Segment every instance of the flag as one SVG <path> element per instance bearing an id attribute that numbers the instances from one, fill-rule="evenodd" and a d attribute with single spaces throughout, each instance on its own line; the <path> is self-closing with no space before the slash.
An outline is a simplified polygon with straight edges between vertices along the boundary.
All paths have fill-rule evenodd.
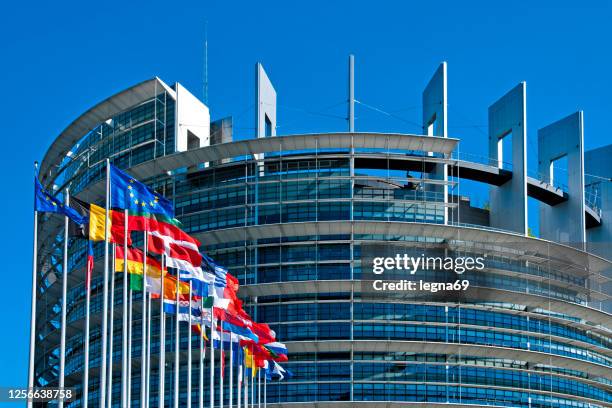
<path id="1" fill-rule="evenodd" d="M 94 258 L 93 245 L 92 241 L 88 240 L 87 249 L 87 253 L 86 276 L 86 287 L 89 291 L 91 283 L 91 279 L 94 267 Z"/>
<path id="2" fill-rule="evenodd" d="M 34 210 L 40 212 L 48 212 L 61 214 L 68 217 L 72 221 L 77 224 L 83 224 L 87 221 L 79 213 L 72 208 L 66 205 L 58 199 L 46 191 L 36 176 L 34 177 L 35 189 Z"/>
<path id="3" fill-rule="evenodd" d="M 90 204 L 83 201 L 75 197 L 70 197 L 70 205 L 83 219 L 83 223 L 78 223 L 74 222 L 69 225 L 69 235 L 73 237 L 89 239 L 89 220 Z"/>
<path id="4" fill-rule="evenodd" d="M 271 371 L 271 375 L 278 376 L 279 380 L 283 380 L 285 378 L 289 378 L 293 376 L 293 372 L 292 374 L 291 371 L 285 369 L 277 363 L 276 362 L 272 360 L 273 361 L 269 361 L 269 363 L 272 367 Z"/>
<path id="5" fill-rule="evenodd" d="M 265 344 L 275 342 L 275 332 L 265 323 L 253 323 L 251 329 L 253 332 L 259 339 L 258 344 Z"/>
<path id="6" fill-rule="evenodd" d="M 249 328 L 239 326 L 225 321 L 221 321 L 221 325 L 222 329 L 226 330 L 243 337 L 254 342 L 258 342 L 259 340 L 258 336 L 252 332 Z"/>
<path id="7" fill-rule="evenodd" d="M 192 325 L 192 331 L 201 336 L 207 341 L 209 340 L 207 334 L 206 336 L 206 331 L 204 327 L 199 323 L 197 323 Z M 206 345 L 204 342 L 204 347 L 205 349 Z"/>
<path id="8" fill-rule="evenodd" d="M 172 203 L 166 198 L 150 189 L 144 184 L 120 170 L 114 166 L 110 164 L 111 207 L 129 210 L 139 214 L 161 214 L 170 218 L 174 218 L 174 211 Z"/>
<path id="9" fill-rule="evenodd" d="M 197 246 L 193 243 L 189 241 L 176 240 L 172 237 L 163 235 L 157 231 L 152 231 L 149 233 L 148 244 L 148 249 L 152 252 L 162 255 L 163 254 L 170 258 L 178 259 L 189 262 L 192 266 L 197 267 L 201 266 L 202 259 Z"/>
<path id="10" fill-rule="evenodd" d="M 219 342 L 221 366 L 220 369 L 222 378 L 224 377 L 225 369 L 225 348 L 223 347 L 224 343 L 223 334 L 223 326 L 221 326 L 220 334 L 220 338 Z"/>
<path id="11" fill-rule="evenodd" d="M 89 239 L 93 241 L 104 241 L 105 235 L 106 209 L 92 203 L 88 205 L 90 206 L 89 216 Z M 110 240 L 110 242 L 123 245 L 125 236 L 124 225 L 124 216 L 121 212 L 109 210 L 110 216 L 108 224 L 108 229 Z M 128 245 L 131 245 L 131 239 L 128 234 Z"/>
<path id="12" fill-rule="evenodd" d="M 200 302 L 192 298 L 190 302 L 188 295 L 186 299 L 179 298 L 179 302 L 178 317 L 179 321 L 189 321 L 189 317 L 191 313 L 192 318 L 192 322 L 195 323 L 194 319 L 200 320 L 201 314 Z M 176 299 L 164 299 L 164 303 L 163 307 L 165 313 L 176 315 L 177 311 L 176 306 Z"/>
<path id="13" fill-rule="evenodd" d="M 257 368 L 255 364 L 253 354 L 249 347 L 245 347 L 244 350 L 245 366 L 247 370 L 247 375 L 249 375 L 254 378 L 256 373 Z"/>
<path id="14" fill-rule="evenodd" d="M 282 343 L 276 342 L 265 344 L 262 346 L 269 351 L 274 361 L 288 361 L 287 353 L 288 354 L 286 346 Z"/>
<path id="15" fill-rule="evenodd" d="M 143 251 L 133 248 L 128 248 L 127 257 L 127 270 L 130 275 L 130 287 L 134 290 L 143 291 L 144 255 Z M 162 276 L 161 265 L 156 260 L 151 257 L 147 257 L 146 261 L 147 267 L 147 273 L 146 286 L 147 292 L 157 295 L 161 295 L 161 274 Z M 122 246 L 116 246 L 116 251 L 115 268 L 116 272 L 124 272 L 124 250 Z"/>

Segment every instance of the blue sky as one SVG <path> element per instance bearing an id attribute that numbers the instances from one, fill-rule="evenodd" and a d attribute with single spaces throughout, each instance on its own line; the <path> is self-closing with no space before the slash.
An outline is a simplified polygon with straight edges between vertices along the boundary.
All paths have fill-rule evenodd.
<path id="1" fill-rule="evenodd" d="M 213 119 L 233 114 L 238 139 L 253 135 L 254 63 L 261 60 L 279 93 L 278 134 L 345 130 L 347 54 L 356 54 L 356 99 L 402 118 L 398 120 L 357 105 L 356 130 L 419 132 L 421 91 L 441 60 L 449 61 L 449 136 L 462 138 L 461 150 L 484 156 L 486 147 L 487 106 L 520 81 L 527 81 L 530 168 L 535 167 L 536 130 L 579 109 L 584 109 L 586 149 L 610 144 L 608 121 L 612 111 L 611 42 L 612 3 L 608 2 L 549 1 L 477 2 L 370 1 L 244 2 L 210 1 L 192 2 L 101 2 L 12 2 L 3 6 L 0 26 L 2 97 L 2 135 L 4 172 L 0 175 L 6 194 L 1 202 L 5 230 L 1 237 L 7 279 L 2 298 L 3 333 L 0 337 L 0 387 L 26 384 L 29 326 L 32 211 L 32 162 L 42 159 L 48 145 L 75 117 L 108 96 L 155 74 L 170 84 L 179 81 L 198 96 L 202 96 L 203 39 L 204 21 L 208 20 L 209 54 L 209 103 Z M 481 188 L 477 201 L 487 200 Z"/>

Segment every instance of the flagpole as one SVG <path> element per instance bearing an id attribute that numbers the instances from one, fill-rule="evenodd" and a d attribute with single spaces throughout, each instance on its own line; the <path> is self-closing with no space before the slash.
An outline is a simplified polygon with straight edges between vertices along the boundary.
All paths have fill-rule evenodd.
<path id="1" fill-rule="evenodd" d="M 146 285 L 147 273 L 147 257 L 148 235 L 148 231 L 144 230 L 143 259 L 142 291 L 142 318 L 141 327 L 142 325 L 141 334 L 141 388 L 140 393 L 141 397 L 140 406 L 142 408 L 146 408 L 147 403 L 146 398 L 146 349 L 147 341 L 146 337 L 147 327 L 147 290 Z"/>
<path id="2" fill-rule="evenodd" d="M 200 327 L 199 352 L 200 350 L 199 367 L 199 408 L 204 408 L 204 361 L 205 357 L 204 350 L 204 335 L 205 331 L 204 318 L 204 295 L 201 298 L 201 306 Z"/>
<path id="3" fill-rule="evenodd" d="M 229 377 L 229 399 L 228 404 L 229 408 L 233 408 L 233 334 L 230 330 L 229 335 L 230 335 L 229 360 L 230 368 Z"/>
<path id="4" fill-rule="evenodd" d="M 264 376 L 264 408 L 267 408 L 267 376 Z"/>
<path id="5" fill-rule="evenodd" d="M 191 351 L 192 343 L 192 337 L 191 333 L 192 317 L 191 303 L 192 295 L 192 282 L 190 279 L 189 284 L 189 292 L 188 315 L 188 325 L 187 338 L 188 342 L 187 371 L 187 407 L 192 408 L 192 397 L 191 393 L 192 389 L 192 349 Z"/>
<path id="6" fill-rule="evenodd" d="M 165 342 L 166 338 L 165 331 L 165 315 L 164 311 L 165 289 L 165 277 L 164 273 L 165 267 L 165 258 L 162 253 L 161 260 L 161 284 L 160 307 L 160 341 L 159 364 L 159 407 L 164 408 L 165 404 Z"/>
<path id="7" fill-rule="evenodd" d="M 103 408 L 106 407 L 106 381 L 107 359 L 107 346 L 108 312 L 108 289 L 109 267 L 109 229 L 110 225 L 109 221 L 110 199 L 110 161 L 107 157 L 106 162 L 106 191 L 105 214 L 105 224 L 104 259 L 103 293 L 102 329 L 101 363 L 100 370 L 100 402 L 99 406 Z"/>
<path id="8" fill-rule="evenodd" d="M 254 398 L 254 407 L 256 403 L 258 408 L 261 408 L 261 404 L 260 391 L 261 390 L 260 381 L 261 369 L 257 368 L 256 376 L 254 379 L 254 387 L 256 384 L 256 388 L 254 388 L 255 397 Z"/>
<path id="9" fill-rule="evenodd" d="M 243 370 L 242 365 L 242 360 L 238 367 L 237 386 L 237 408 L 241 408 L 241 387 L 243 374 L 242 371 Z M 237 356 L 240 357 L 240 354 Z"/>
<path id="10" fill-rule="evenodd" d="M 246 361 L 244 363 L 244 379 L 243 383 L 244 389 L 244 408 L 249 408 L 249 377 L 247 376 Z"/>
<path id="11" fill-rule="evenodd" d="M 179 354 L 180 350 L 180 336 L 179 313 L 179 297 L 180 285 L 179 274 L 177 270 L 176 283 L 175 289 L 176 291 L 175 298 L 176 302 L 175 319 L 175 329 L 174 360 L 174 408 L 179 408 L 179 392 L 180 356 Z"/>
<path id="12" fill-rule="evenodd" d="M 122 407 L 128 407 L 127 394 L 127 366 L 128 362 L 127 353 L 128 342 L 127 344 L 128 326 L 128 269 L 127 265 L 128 263 L 127 259 L 128 251 L 128 210 L 124 209 L 124 239 L 123 246 L 124 256 L 123 263 L 124 267 L 122 300 L 123 304 L 122 311 L 122 374 L 121 383 L 122 387 L 121 396 Z"/>
<path id="13" fill-rule="evenodd" d="M 257 371 L 257 394 L 258 408 L 261 408 L 261 371 L 259 368 Z"/>
<path id="14" fill-rule="evenodd" d="M 210 408 L 214 408 L 215 393 L 214 390 L 214 334 L 215 330 L 214 325 L 214 303 L 211 307 L 210 318 L 211 327 L 210 348 L 210 404 Z"/>
<path id="15" fill-rule="evenodd" d="M 131 287 L 128 290 L 128 300 L 129 304 L 128 313 L 128 318 L 129 322 L 128 327 L 128 353 L 127 357 L 128 361 L 127 370 L 127 407 L 131 407 L 131 388 L 132 383 L 131 379 L 132 371 L 132 340 L 133 318 L 133 291 Z"/>
<path id="16" fill-rule="evenodd" d="M 146 407 L 149 408 L 150 402 L 150 385 L 151 363 L 151 332 L 152 310 L 152 299 L 151 297 L 152 293 L 148 291 L 147 296 L 147 340 L 146 357 L 147 357 L 146 364 L 146 380 L 145 384 L 146 398 Z"/>
<path id="17" fill-rule="evenodd" d="M 89 334 L 90 330 L 90 315 L 91 293 L 91 276 L 93 273 L 93 266 L 91 272 L 89 269 L 89 262 L 87 262 L 86 271 L 86 290 L 85 313 L 85 325 L 84 330 L 85 334 L 84 345 L 84 355 L 83 374 L 82 407 L 87 408 L 88 406 L 88 393 L 89 371 L 89 347 L 90 339 Z M 88 241 L 88 252 L 90 243 Z"/>
<path id="18" fill-rule="evenodd" d="M 62 276 L 62 294 L 61 317 L 61 327 L 60 350 L 60 361 L 59 384 L 60 391 L 64 388 L 65 376 L 66 328 L 66 313 L 68 270 L 68 242 L 69 236 L 68 232 L 69 224 L 69 220 L 67 215 L 64 216 L 64 234 L 63 253 Z M 69 205 L 69 190 L 65 189 L 65 206 Z M 64 404 L 64 398 L 58 398 L 58 407 L 63 408 Z"/>
<path id="19" fill-rule="evenodd" d="M 112 392 L 113 370 L 113 348 L 114 326 L 114 306 L 115 272 L 116 244 L 112 244 L 112 251 L 111 270 L 111 280 L 110 297 L 109 301 L 110 305 L 109 338 L 109 347 L 108 382 L 107 389 L 108 393 L 107 398 L 107 407 L 112 408 Z"/>
<path id="20" fill-rule="evenodd" d="M 251 353 L 251 391 L 250 389 L 251 395 L 251 400 L 250 404 L 252 408 L 255 404 L 255 384 L 254 380 L 255 376 L 255 372 L 254 355 L 255 354 Z"/>
<path id="21" fill-rule="evenodd" d="M 36 333 L 36 320 L 37 288 L 37 244 L 38 238 L 37 234 L 38 226 L 38 212 L 35 208 L 34 212 L 33 231 L 33 246 L 32 269 L 31 307 L 30 334 L 29 362 L 28 373 L 28 386 L 31 390 L 34 386 L 35 347 Z M 32 408 L 33 404 L 32 399 L 27 399 L 27 407 Z M 35 177 L 37 178 L 38 162 L 34 162 Z"/>
<path id="22" fill-rule="evenodd" d="M 220 372 L 219 378 L 220 377 L 219 400 L 219 404 L 220 408 L 223 408 L 224 402 L 223 395 L 224 397 L 224 376 L 225 372 L 224 345 L 223 327 L 222 325 L 223 321 L 220 321 L 220 364 L 219 368 Z"/>

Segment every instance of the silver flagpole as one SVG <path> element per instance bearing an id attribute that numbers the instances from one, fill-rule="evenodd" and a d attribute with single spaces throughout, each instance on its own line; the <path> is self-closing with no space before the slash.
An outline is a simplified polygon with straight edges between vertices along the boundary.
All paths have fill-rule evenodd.
<path id="1" fill-rule="evenodd" d="M 114 326 L 114 300 L 115 278 L 115 267 L 116 249 L 116 245 L 112 244 L 111 252 L 112 256 L 111 262 L 110 285 L 109 308 L 110 308 L 109 319 L 108 359 L 107 388 L 107 407 L 112 408 L 112 392 L 113 370 L 113 348 Z"/>
<path id="2" fill-rule="evenodd" d="M 228 404 L 229 408 L 233 408 L 233 333 L 229 331 L 230 340 L 229 353 L 229 363 L 230 367 L 229 378 L 229 399 Z"/>
<path id="3" fill-rule="evenodd" d="M 88 406 L 88 392 L 89 370 L 89 344 L 90 340 L 89 336 L 90 322 L 91 288 L 91 276 L 93 273 L 93 268 L 89 272 L 89 264 L 87 261 L 86 272 L 86 292 L 85 315 L 85 323 L 84 332 L 85 336 L 84 345 L 84 357 L 83 374 L 82 407 L 87 408 Z M 88 244 L 87 242 L 89 252 L 89 241 Z"/>
<path id="4" fill-rule="evenodd" d="M 128 210 L 124 209 L 124 240 L 123 244 L 124 256 L 123 260 L 124 264 L 122 302 L 123 302 L 122 313 L 122 374 L 121 383 L 122 387 L 121 394 L 121 399 L 122 407 L 128 407 L 127 394 L 127 367 L 128 361 L 127 354 L 128 341 L 127 343 L 128 327 L 128 272 L 127 264 L 128 242 Z"/>
<path id="5" fill-rule="evenodd" d="M 257 374 L 257 394 L 258 408 L 261 408 L 261 369 L 258 369 Z"/>
<path id="6" fill-rule="evenodd" d="M 267 376 L 264 376 L 264 408 L 267 408 Z"/>
<path id="7" fill-rule="evenodd" d="M 108 408 L 112 408 L 112 392 L 113 370 L 113 348 L 114 326 L 114 302 L 115 280 L 115 274 L 116 244 L 113 243 L 111 253 L 112 253 L 111 268 L 111 283 L 109 305 L 110 303 L 109 326 L 109 350 L 108 365 L 107 406 Z"/>
<path id="8" fill-rule="evenodd" d="M 148 231 L 144 230 L 143 259 L 142 291 L 142 300 L 141 345 L 141 381 L 140 404 L 141 408 L 146 408 L 147 403 L 146 396 L 146 359 L 147 355 L 146 351 L 147 337 L 146 339 L 147 329 L 147 292 L 146 288 L 147 270 L 147 257 L 148 235 Z"/>
<path id="9" fill-rule="evenodd" d="M 165 267 L 165 258 L 162 253 L 161 260 L 162 271 L 161 274 L 161 283 L 160 306 L 160 341 L 159 364 L 159 407 L 162 408 L 165 406 L 165 343 L 166 338 L 165 331 L 165 315 L 164 310 L 165 288 L 165 277 L 164 273 Z"/>
<path id="10" fill-rule="evenodd" d="M 254 354 L 251 354 L 251 371 L 252 369 L 251 378 L 251 391 L 250 389 L 251 394 L 251 398 L 250 405 L 252 408 L 255 404 L 255 377 L 254 372 L 255 368 L 254 359 Z"/>
<path id="11" fill-rule="evenodd" d="M 67 215 L 64 216 L 64 234 L 63 253 L 62 276 L 62 294 L 61 317 L 61 327 L 60 350 L 60 357 L 59 388 L 64 389 L 65 373 L 66 324 L 66 313 L 68 270 L 68 245 L 69 235 L 68 231 L 69 225 L 69 219 Z M 65 189 L 65 205 L 69 206 L 69 190 Z M 58 407 L 63 408 L 64 404 L 63 398 L 59 398 L 58 403 Z"/>
<path id="12" fill-rule="evenodd" d="M 174 408 L 179 408 L 179 390 L 180 358 L 180 336 L 179 313 L 179 301 L 180 283 L 179 276 L 177 270 L 176 285 L 176 290 L 175 299 L 176 303 L 175 318 L 175 345 L 174 352 L 175 356 L 174 365 Z"/>
<path id="13" fill-rule="evenodd" d="M 36 320 L 37 288 L 37 240 L 38 218 L 38 212 L 35 208 L 34 212 L 33 233 L 33 247 L 32 270 L 31 306 L 30 337 L 29 359 L 28 376 L 28 387 L 33 389 L 34 385 L 35 347 L 36 333 Z M 33 404 L 32 399 L 27 399 L 27 407 L 32 408 Z M 39 177 L 37 175 L 38 162 L 34 162 L 35 173 L 35 177 Z"/>
<path id="14" fill-rule="evenodd" d="M 106 162 L 106 192 L 105 215 L 105 224 L 104 259 L 103 292 L 102 329 L 101 327 L 102 336 L 101 355 L 100 378 L 100 402 L 99 406 L 103 408 L 106 407 L 106 382 L 107 360 L 107 347 L 108 313 L 108 289 L 109 267 L 109 232 L 110 186 L 110 161 L 107 157 Z"/>
<path id="15" fill-rule="evenodd" d="M 215 330 L 214 325 L 214 303 L 211 307 L 210 312 L 211 333 L 210 340 L 210 399 L 210 408 L 214 408 L 215 393 L 214 390 L 214 334 Z"/>
<path id="16" fill-rule="evenodd" d="M 189 284 L 189 295 L 188 318 L 188 328 L 187 333 L 188 339 L 187 374 L 187 407 L 192 408 L 192 398 L 191 394 L 192 390 L 192 349 L 191 351 L 192 343 L 192 337 L 191 333 L 192 317 L 191 305 L 192 293 L 192 282 L 190 279 Z"/>
<path id="17" fill-rule="evenodd" d="M 237 386 L 237 408 L 241 408 L 241 386 L 243 374 L 242 371 L 242 363 L 241 361 L 238 367 Z"/>
<path id="18" fill-rule="evenodd" d="M 220 331 L 220 363 L 219 367 L 220 373 L 219 377 L 220 377 L 219 401 L 220 408 L 223 408 L 224 402 L 224 369 L 225 365 L 224 356 L 224 333 L 222 325 L 222 321 L 220 321 L 221 330 Z"/>
<path id="19" fill-rule="evenodd" d="M 204 295 L 200 300 L 200 309 L 202 312 L 200 315 L 200 362 L 199 360 L 200 368 L 200 374 L 198 384 L 198 408 L 204 408 L 204 330 L 206 330 L 204 327 Z"/>
<path id="20" fill-rule="evenodd" d="M 132 389 L 131 385 L 132 365 L 132 340 L 133 318 L 133 292 L 131 286 L 128 291 L 128 303 L 129 301 L 128 318 L 129 322 L 128 327 L 128 350 L 127 381 L 127 407 L 131 407 L 131 393 Z"/>
<path id="21" fill-rule="evenodd" d="M 205 331 L 204 318 L 204 296 L 202 296 L 201 301 L 200 331 L 199 346 L 200 355 L 199 360 L 199 408 L 203 408 L 204 402 L 204 361 L 205 357 L 204 352 L 204 335 Z"/>
<path id="22" fill-rule="evenodd" d="M 150 402 L 150 385 L 151 363 L 151 332 L 152 310 L 152 305 L 151 292 L 147 292 L 147 339 L 146 358 L 147 356 L 146 365 L 146 380 L 145 384 L 146 396 L 146 407 L 149 408 Z"/>
<path id="23" fill-rule="evenodd" d="M 243 383 L 244 387 L 244 408 L 249 408 L 249 378 L 247 374 L 246 362 L 245 361 L 244 370 L 244 379 Z"/>

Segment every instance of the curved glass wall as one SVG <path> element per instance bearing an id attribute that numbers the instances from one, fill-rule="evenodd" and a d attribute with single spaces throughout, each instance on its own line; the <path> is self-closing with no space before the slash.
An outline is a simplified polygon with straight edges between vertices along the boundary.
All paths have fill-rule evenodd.
<path id="1" fill-rule="evenodd" d="M 579 261 L 560 269 L 561 256 L 532 252 L 528 262 L 514 245 L 465 241 L 415 234 L 386 235 L 379 230 L 321 235 L 298 234 L 252 239 L 248 229 L 279 224 L 360 221 L 443 224 L 445 210 L 454 208 L 454 202 L 446 203 L 432 174 L 413 163 L 402 168 L 404 162 L 424 157 L 423 152 L 386 152 L 397 160 L 389 167 L 388 157 L 373 150 L 357 149 L 352 156 L 348 149 L 330 149 L 315 153 L 308 151 L 267 154 L 258 162 L 252 156 L 237 158 L 232 162 L 151 175 L 146 182 L 172 199 L 184 230 L 201 238 L 206 252 L 240 279 L 247 307 L 256 320 L 269 322 L 280 340 L 287 342 L 292 353 L 286 367 L 296 375 L 280 383 L 268 383 L 268 403 L 352 401 L 356 402 L 393 401 L 469 404 L 521 407 L 597 407 L 612 403 L 609 373 L 612 368 L 612 334 L 598 314 L 591 322 L 578 313 L 590 306 L 589 279 L 580 269 Z M 465 299 L 461 302 L 420 302 L 366 297 L 356 284 L 363 277 L 362 253 L 369 244 L 404 243 L 415 250 L 440 242 L 465 255 L 488 250 L 484 271 L 468 271 L 462 276 L 476 286 L 506 294 L 505 300 Z M 88 134 L 77 155 L 96 145 L 96 152 L 88 166 L 68 164 L 63 174 L 85 195 L 101 176 L 99 162 L 108 156 L 122 169 L 171 153 L 173 118 L 170 114 L 172 101 L 158 97 L 124 116 L 120 115 Z M 37 371 L 42 381 L 52 382 L 56 371 L 59 301 L 57 293 L 50 290 L 41 309 L 48 322 L 42 327 Z M 67 321 L 78 328 L 84 317 L 83 276 L 85 245 L 75 240 L 70 247 L 69 267 L 77 282 L 70 285 Z M 82 365 L 82 336 L 76 329 L 68 332 L 67 374 L 78 391 Z M 245 239 L 208 242 L 209 233 L 245 226 Z M 90 368 L 99 368 L 100 332 L 93 326 L 91 337 Z M 100 277 L 94 277 L 91 312 L 98 317 L 102 307 Z M 139 316 L 134 315 L 133 356 L 138 359 L 141 344 Z M 420 345 L 448 345 L 448 353 L 425 354 L 418 349 Z M 152 327 L 152 354 L 160 351 L 155 306 Z M 422 276 L 431 280 L 448 281 L 448 271 L 426 271 Z M 133 373 L 132 397 L 139 399 L 140 373 Z M 116 282 L 115 308 L 121 308 L 121 277 Z M 121 344 L 121 321 L 116 319 L 114 344 Z M 511 350 L 515 358 L 493 357 L 500 349 Z M 386 352 L 363 350 L 373 343 L 384 346 Z M 152 367 L 151 388 L 157 387 L 157 367 Z M 167 333 L 166 350 L 173 348 L 174 333 Z M 397 344 L 412 345 L 413 351 L 392 350 Z M 115 375 L 114 392 L 119 403 L 119 374 Z M 142 156 L 135 152 L 143 146 L 154 150 Z M 119 363 L 122 351 L 114 347 L 114 362 Z M 96 258 L 101 256 L 101 245 L 95 245 Z M 166 111 L 165 123 L 158 122 L 162 111 Z M 186 335 L 181 336 L 181 347 L 186 347 Z M 548 301 L 534 306 L 533 299 Z M 93 388 L 89 398 L 97 398 Z M 478 349 L 476 355 L 465 354 Z"/>

